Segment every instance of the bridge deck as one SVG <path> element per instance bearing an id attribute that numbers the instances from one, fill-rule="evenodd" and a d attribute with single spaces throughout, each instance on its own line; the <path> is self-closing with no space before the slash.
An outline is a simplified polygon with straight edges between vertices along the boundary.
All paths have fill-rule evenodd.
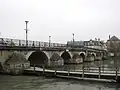
<path id="1" fill-rule="evenodd" d="M 51 50 L 49 51 L 53 50 L 54 51 L 59 50 L 63 50 L 61 51 L 68 49 L 71 51 L 81 51 L 79 50 L 86 51 L 87 50 L 88 51 L 97 52 L 101 51 L 106 52 L 106 50 L 100 49 L 90 48 L 86 47 L 82 47 L 76 48 L 78 47 L 73 47 L 59 46 L 46 47 L 42 46 L 44 47 L 39 46 L 35 47 L 37 46 L 26 46 L 28 47 L 24 46 L 8 46 L 0 45 L 0 50 L 20 50 L 24 51 L 28 50 L 26 51 L 37 50 L 47 50 L 45 51 L 49 50 L 47 51 Z"/>
<path id="2" fill-rule="evenodd" d="M 115 73 L 117 72 L 113 71 L 114 72 L 109 71 L 105 71 L 103 72 L 101 71 L 102 72 L 97 71 L 89 72 L 84 70 L 84 72 L 83 74 L 83 70 L 75 71 L 69 71 L 55 70 L 46 69 L 35 67 L 31 67 L 29 68 L 24 70 L 26 74 L 27 73 L 36 73 L 43 74 L 43 73 L 47 75 L 50 74 L 50 75 L 64 78 L 70 78 L 82 80 L 90 80 L 97 81 L 112 82 L 117 82 L 116 78 L 119 78 L 120 76 L 120 72 Z"/>

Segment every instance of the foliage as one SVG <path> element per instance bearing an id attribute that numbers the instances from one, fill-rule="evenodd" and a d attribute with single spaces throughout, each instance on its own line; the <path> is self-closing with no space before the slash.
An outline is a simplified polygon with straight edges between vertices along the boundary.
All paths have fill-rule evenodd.
<path id="1" fill-rule="evenodd" d="M 113 54 L 120 53 L 120 41 L 110 41 L 109 48 L 108 46 L 108 51 L 115 53 Z"/>

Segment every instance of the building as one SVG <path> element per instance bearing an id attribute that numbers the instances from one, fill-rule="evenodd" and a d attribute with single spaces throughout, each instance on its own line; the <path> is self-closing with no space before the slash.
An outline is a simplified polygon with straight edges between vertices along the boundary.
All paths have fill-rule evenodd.
<path id="1" fill-rule="evenodd" d="M 106 50 L 106 43 L 105 42 L 100 40 L 101 39 L 96 40 L 98 39 L 93 40 L 91 39 L 88 41 L 84 41 L 84 46 L 87 47 L 91 48 L 100 49 Z"/>
<path id="2" fill-rule="evenodd" d="M 114 36 L 110 37 L 109 35 L 109 39 L 107 41 L 107 49 L 109 53 L 110 56 L 120 56 L 120 39 L 118 37 Z"/>
<path id="3" fill-rule="evenodd" d="M 106 43 L 105 42 L 100 40 L 101 39 L 96 39 L 95 37 L 95 40 L 90 39 L 89 41 L 73 41 L 75 42 L 71 41 L 68 41 L 67 44 L 69 46 L 71 46 L 74 47 L 72 46 L 77 47 L 87 47 L 91 48 L 100 49 L 107 50 Z"/>

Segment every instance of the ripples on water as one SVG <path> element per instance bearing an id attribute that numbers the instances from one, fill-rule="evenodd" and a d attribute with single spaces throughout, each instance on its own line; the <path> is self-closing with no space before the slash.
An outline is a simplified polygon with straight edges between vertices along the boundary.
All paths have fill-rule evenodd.
<path id="1" fill-rule="evenodd" d="M 18 76 L 0 75 L 0 90 L 120 90 L 120 84 L 116 83 L 105 83 L 85 81 L 73 80 L 61 79 L 55 78 L 57 79 L 43 77 L 29 76 Z M 101 64 L 105 66 L 120 66 L 120 60 L 118 59 L 114 60 L 97 61 L 89 63 L 85 63 L 85 65 L 94 66 L 100 65 Z M 80 65 L 72 65 L 68 66 L 71 68 L 78 69 L 81 67 L 81 63 Z M 64 67 L 67 68 L 68 68 L 68 67 Z"/>
<path id="2" fill-rule="evenodd" d="M 88 81 L 90 82 L 85 81 L 73 80 L 61 79 L 57 78 L 55 79 L 43 77 L 29 76 L 12 76 L 4 75 L 6 76 L 0 75 L 0 90 L 119 90 L 120 86 L 120 84 L 110 83 L 106 83 L 92 82 Z"/>

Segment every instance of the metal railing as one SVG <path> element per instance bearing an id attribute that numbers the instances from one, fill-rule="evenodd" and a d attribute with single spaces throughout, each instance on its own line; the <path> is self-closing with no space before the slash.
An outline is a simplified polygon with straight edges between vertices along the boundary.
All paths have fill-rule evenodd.
<path id="1" fill-rule="evenodd" d="M 56 77 L 57 73 L 64 72 L 66 73 L 69 78 L 70 74 L 76 74 L 74 73 L 79 74 L 81 74 L 81 77 L 84 78 L 86 74 L 89 75 L 94 74 L 92 75 L 97 75 L 98 76 L 98 80 L 99 78 L 100 80 L 102 75 L 107 76 L 105 75 L 109 76 L 113 76 L 116 78 L 112 78 L 116 80 L 117 80 L 120 73 L 120 67 L 106 67 L 98 66 L 94 67 L 90 66 L 86 66 L 80 65 L 82 66 L 78 69 L 68 67 L 70 66 L 68 65 L 60 66 L 56 66 L 52 67 L 54 66 L 50 67 L 49 65 L 49 67 L 45 65 L 41 64 L 38 66 L 36 66 L 34 63 L 33 67 L 33 71 L 35 72 L 38 70 L 39 72 L 39 66 L 41 68 L 41 72 L 43 72 L 43 76 L 46 72 L 51 72 L 48 70 L 51 70 L 54 74 Z M 37 67 L 37 70 L 36 69 Z"/>

